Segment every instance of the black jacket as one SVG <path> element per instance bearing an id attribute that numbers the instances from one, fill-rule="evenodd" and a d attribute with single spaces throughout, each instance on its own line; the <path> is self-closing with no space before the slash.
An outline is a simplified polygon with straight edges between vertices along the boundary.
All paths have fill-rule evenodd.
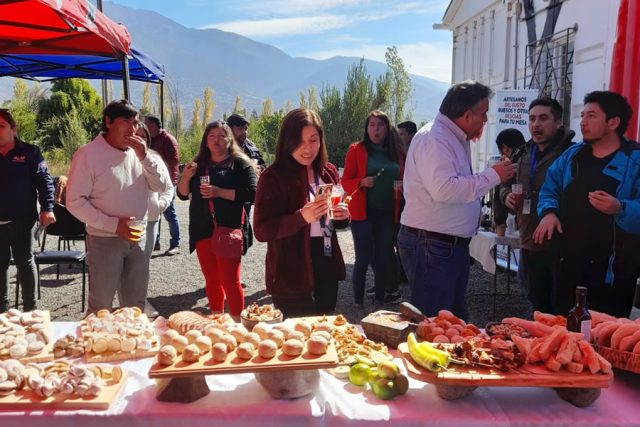
<path id="1" fill-rule="evenodd" d="M 38 219 L 37 199 L 40 201 L 41 211 L 53 212 L 54 198 L 54 188 L 53 181 L 49 173 L 44 159 L 38 147 L 16 139 L 15 147 L 4 156 L 0 155 L 0 221 L 28 220 L 33 221 Z"/>
<path id="2" fill-rule="evenodd" d="M 236 197 L 234 201 L 218 198 L 213 199 L 216 221 L 218 225 L 234 228 L 240 228 L 242 215 L 245 215 L 245 224 L 243 228 L 244 240 L 244 252 L 250 245 L 250 230 L 248 225 L 249 221 L 244 210 L 244 204 L 253 202 L 255 197 L 257 180 L 253 167 L 243 159 L 235 158 L 231 168 L 221 168 L 209 165 L 208 172 L 211 184 L 226 189 L 236 189 Z M 208 199 L 203 199 L 200 194 L 200 177 L 207 174 L 198 170 L 189 183 L 191 198 L 189 210 L 189 221 L 190 251 L 194 252 L 197 241 L 210 237 L 213 233 L 213 221 L 209 205 Z M 177 192 L 178 197 L 182 200 L 188 200 L 189 196 Z"/>

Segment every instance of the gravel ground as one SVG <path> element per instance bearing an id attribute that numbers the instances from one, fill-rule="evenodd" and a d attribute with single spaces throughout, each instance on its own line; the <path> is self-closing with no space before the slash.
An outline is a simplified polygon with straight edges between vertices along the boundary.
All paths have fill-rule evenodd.
<path id="1" fill-rule="evenodd" d="M 151 261 L 151 275 L 148 300 L 165 317 L 177 311 L 198 308 L 207 310 L 204 282 L 195 254 L 188 254 L 188 202 L 176 200 L 176 209 L 179 217 L 182 241 L 180 255 L 165 256 L 164 252 L 168 247 L 169 236 L 166 224 L 163 219 L 161 238 L 162 250 L 154 252 Z M 525 294 L 513 275 L 509 294 L 496 297 L 496 311 L 493 317 L 493 301 L 491 296 L 481 295 L 492 292 L 493 276 L 483 271 L 478 262 L 471 269 L 468 291 L 470 321 L 478 325 L 484 325 L 489 321 L 509 316 L 528 317 L 530 309 Z M 50 310 L 54 320 L 78 320 L 82 317 L 81 308 L 81 268 L 62 266 L 60 280 L 56 280 L 56 266 L 41 266 L 41 287 L 42 297 L 38 303 L 39 308 Z M 256 241 L 242 261 L 242 281 L 248 286 L 244 289 L 246 305 L 255 301 L 259 304 L 271 303 L 271 298 L 266 292 L 264 284 L 264 264 L 266 244 Z M 349 321 L 357 323 L 370 311 L 374 311 L 373 296 L 367 296 L 365 302 L 365 312 L 354 308 L 350 278 L 354 261 L 353 239 L 349 230 L 339 231 L 339 239 L 347 269 L 347 280 L 340 284 L 336 312 L 345 314 Z M 498 293 L 505 294 L 507 289 L 506 274 L 498 273 Z M 10 282 L 9 291 L 10 301 L 14 301 L 15 266 L 10 268 Z M 409 288 L 405 283 L 399 287 L 404 300 L 409 300 Z M 51 237 L 47 240 L 47 247 L 55 248 L 58 239 Z M 373 283 L 373 274 L 369 271 L 367 287 Z M 390 310 L 397 310 L 398 303 L 383 307 Z M 81 249 L 83 243 L 77 244 Z"/>

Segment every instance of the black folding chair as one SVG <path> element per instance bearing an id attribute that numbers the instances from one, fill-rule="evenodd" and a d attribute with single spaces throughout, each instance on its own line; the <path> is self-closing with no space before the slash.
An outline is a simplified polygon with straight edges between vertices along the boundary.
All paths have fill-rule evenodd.
<path id="1" fill-rule="evenodd" d="M 80 264 L 82 268 L 82 313 L 85 309 L 86 289 L 86 246 L 84 251 L 69 250 L 60 250 L 61 242 L 67 242 L 66 248 L 69 249 L 69 241 L 76 240 L 85 240 L 86 232 L 85 224 L 69 213 L 64 205 L 55 203 L 54 208 L 54 213 L 56 217 L 56 222 L 45 228 L 42 241 L 41 252 L 35 255 L 35 261 L 38 267 L 38 279 L 37 283 L 38 295 L 40 299 L 40 265 L 57 265 L 57 281 L 59 278 L 61 264 Z M 46 250 L 45 247 L 47 235 L 59 236 L 58 250 Z"/>

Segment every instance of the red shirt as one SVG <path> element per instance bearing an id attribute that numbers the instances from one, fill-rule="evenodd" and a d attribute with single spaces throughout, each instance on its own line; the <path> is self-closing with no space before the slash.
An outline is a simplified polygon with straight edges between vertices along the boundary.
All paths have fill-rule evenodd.
<path id="1" fill-rule="evenodd" d="M 158 152 L 167 166 L 173 185 L 176 186 L 178 181 L 179 171 L 179 148 L 176 139 L 164 129 L 161 129 L 157 136 L 151 139 L 151 148 Z"/>

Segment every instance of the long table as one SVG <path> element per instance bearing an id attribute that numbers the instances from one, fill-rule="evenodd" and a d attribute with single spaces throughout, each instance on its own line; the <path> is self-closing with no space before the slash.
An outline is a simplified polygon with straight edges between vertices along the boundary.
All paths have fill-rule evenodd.
<path id="1" fill-rule="evenodd" d="M 206 377 L 211 393 L 198 401 L 188 404 L 158 402 L 155 398 L 156 384 L 146 376 L 153 359 L 116 363 L 128 371 L 129 376 L 124 391 L 107 411 L 0 411 L 0 426 L 43 427 L 153 426 L 208 427 L 220 425 L 226 427 L 239 426 L 369 426 L 374 424 L 391 423 L 395 426 L 437 425 L 448 426 L 472 425 L 477 426 L 555 425 L 580 426 L 640 426 L 640 375 L 617 372 L 612 387 L 602 390 L 601 396 L 590 408 L 577 408 L 559 398 L 553 390 L 537 388 L 478 388 L 469 396 L 461 400 L 448 401 L 440 399 L 432 385 L 411 379 L 408 393 L 391 401 L 383 401 L 376 398 L 370 390 L 365 391 L 322 371 L 319 389 L 312 395 L 294 400 L 272 400 L 251 374 L 215 375 Z M 75 333 L 77 322 L 54 322 L 54 333 L 56 337 Z M 404 369 L 403 363 L 397 358 L 396 362 Z"/>

